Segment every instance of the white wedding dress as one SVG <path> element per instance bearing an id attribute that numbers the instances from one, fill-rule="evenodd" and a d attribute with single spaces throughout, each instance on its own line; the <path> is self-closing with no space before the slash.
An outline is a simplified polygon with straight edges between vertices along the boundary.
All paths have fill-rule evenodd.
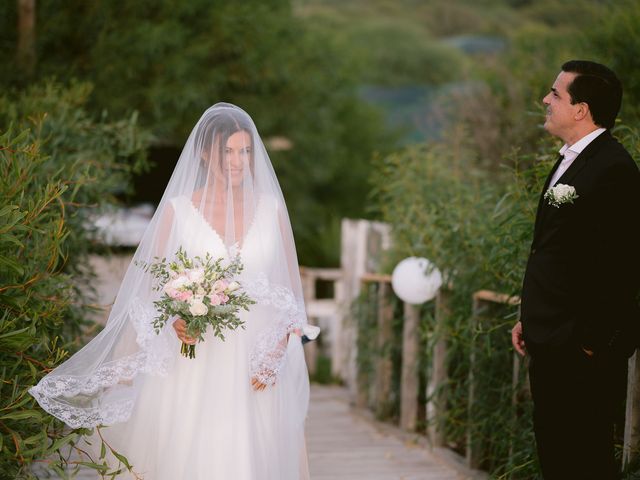
<path id="1" fill-rule="evenodd" d="M 193 128 L 157 208 L 127 270 L 104 329 L 83 348 L 46 375 L 29 390 L 43 409 L 75 429 L 107 426 L 99 430 L 110 447 L 126 456 L 137 476 L 149 480 L 300 480 L 308 477 L 303 428 L 309 399 L 309 385 L 299 332 L 307 326 L 303 293 L 293 235 L 285 201 L 274 170 L 257 128 L 248 114 L 236 106 L 220 102 L 206 110 Z M 191 257 L 209 253 L 216 258 L 240 255 L 244 268 L 238 279 L 255 304 L 240 313 L 246 328 L 227 333 L 225 342 L 206 332 L 204 342 L 197 344 L 195 360 L 180 355 L 180 342 L 170 324 L 156 334 L 152 323 L 157 314 L 154 304 L 160 294 L 154 287 L 153 276 L 141 266 L 153 264 L 159 258 L 173 259 L 180 247 Z M 98 448 L 95 460 L 100 461 L 100 440 L 93 437 L 90 449 Z M 254 391 L 250 382 L 254 379 L 267 386 L 264 391 Z M 217 220 L 218 232 L 206 219 Z M 115 457 L 108 463 L 118 465 Z"/>
<path id="2" fill-rule="evenodd" d="M 196 345 L 196 359 L 188 359 L 179 355 L 179 341 L 175 339 L 175 361 L 166 376 L 142 375 L 134 381 L 143 382 L 129 421 L 102 428 L 102 435 L 112 447 L 127 457 L 138 477 L 150 480 L 296 480 L 308 478 L 303 429 L 308 401 L 308 378 L 300 337 L 292 334 L 281 342 L 284 350 L 276 355 L 283 355 L 275 384 L 258 393 L 251 386 L 252 359 L 260 348 L 260 337 L 268 335 L 273 313 L 271 305 L 277 302 L 280 309 L 290 300 L 285 292 L 260 290 L 260 274 L 271 260 L 271 243 L 279 233 L 275 230 L 269 235 L 270 229 L 277 228 L 277 203 L 268 197 L 260 199 L 253 221 L 244 238 L 243 244 L 227 249 L 221 238 L 185 195 L 170 200 L 178 222 L 176 232 L 189 256 L 203 255 L 208 252 L 214 257 L 229 257 L 237 249 L 245 267 L 240 279 L 246 278 L 246 290 L 259 302 L 240 314 L 247 328 L 227 333 L 225 342 L 215 338 L 210 331 L 204 335 L 205 341 Z"/>

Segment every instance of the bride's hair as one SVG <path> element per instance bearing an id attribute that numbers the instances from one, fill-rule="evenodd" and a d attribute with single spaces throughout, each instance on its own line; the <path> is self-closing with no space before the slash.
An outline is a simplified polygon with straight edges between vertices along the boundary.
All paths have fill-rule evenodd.
<path id="1" fill-rule="evenodd" d="M 210 161 L 217 161 L 219 170 L 222 171 L 224 154 L 226 145 L 230 137 L 236 133 L 243 131 L 247 133 L 250 139 L 250 150 L 249 165 L 253 177 L 254 170 L 254 141 L 252 133 L 254 127 L 249 117 L 243 112 L 236 109 L 225 109 L 214 116 L 207 121 L 202 122 L 197 129 L 196 136 L 194 144 L 195 154 L 200 156 L 202 173 L 206 172 Z M 206 151 L 209 155 L 204 155 Z"/>

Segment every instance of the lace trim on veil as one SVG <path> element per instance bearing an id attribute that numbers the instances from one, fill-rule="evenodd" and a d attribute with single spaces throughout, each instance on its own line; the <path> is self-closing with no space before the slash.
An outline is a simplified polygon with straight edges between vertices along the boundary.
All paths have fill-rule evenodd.
<path id="1" fill-rule="evenodd" d="M 43 409 L 62 420 L 73 428 L 92 427 L 102 424 L 110 424 L 127 421 L 134 403 L 134 395 L 130 394 L 131 398 L 116 398 L 110 399 L 108 389 L 123 383 L 123 388 L 130 382 L 140 373 L 159 375 L 166 375 L 169 369 L 172 356 L 166 338 L 155 333 L 152 326 L 152 321 L 156 313 L 154 309 L 142 303 L 141 299 L 134 299 L 127 313 L 136 331 L 136 342 L 141 349 L 137 352 L 103 364 L 90 375 L 83 376 L 65 375 L 51 375 L 44 378 L 29 391 L 36 399 Z M 74 406 L 66 400 L 75 397 L 85 397 L 86 406 Z M 92 406 L 99 402 L 100 406 Z"/>
<path id="2" fill-rule="evenodd" d="M 103 403 L 97 407 L 77 407 L 67 404 L 52 397 L 48 396 L 37 387 L 33 387 L 29 391 L 36 399 L 41 407 L 47 412 L 61 420 L 72 428 L 91 428 L 102 425 L 106 425 L 125 422 L 129 419 L 135 402 L 134 398 L 123 399 L 107 403 Z"/>
<path id="3" fill-rule="evenodd" d="M 48 375 L 29 391 L 44 410 L 57 417 L 73 428 L 88 428 L 128 421 L 135 402 L 135 393 L 129 383 L 139 374 L 167 375 L 174 355 L 165 336 L 156 334 L 151 323 L 157 312 L 153 307 L 136 298 L 131 304 L 126 313 L 136 332 L 136 343 L 141 348 L 138 352 L 103 364 L 91 374 L 86 376 L 62 375 Z M 291 290 L 281 286 L 271 284 L 263 273 L 257 279 L 244 282 L 243 287 L 258 304 L 273 307 L 281 313 L 280 317 L 260 335 L 253 348 L 250 359 L 251 375 L 266 385 L 274 385 L 285 361 L 287 335 L 305 323 L 304 305 L 297 302 Z M 71 399 L 75 400 L 75 405 L 70 403 Z"/>

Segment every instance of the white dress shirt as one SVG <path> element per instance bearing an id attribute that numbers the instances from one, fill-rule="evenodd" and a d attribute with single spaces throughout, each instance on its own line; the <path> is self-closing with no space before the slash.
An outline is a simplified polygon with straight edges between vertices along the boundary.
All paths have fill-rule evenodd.
<path id="1" fill-rule="evenodd" d="M 564 155 L 564 158 L 555 172 L 551 181 L 550 186 L 554 186 L 560 178 L 570 166 L 578 155 L 596 138 L 606 130 L 605 128 L 599 128 L 583 137 L 571 146 L 565 144 L 559 151 L 560 155 Z"/>

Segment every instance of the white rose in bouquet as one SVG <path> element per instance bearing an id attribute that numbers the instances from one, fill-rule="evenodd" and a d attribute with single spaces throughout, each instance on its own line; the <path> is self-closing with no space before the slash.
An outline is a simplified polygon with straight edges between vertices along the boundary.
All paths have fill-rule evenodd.
<path id="1" fill-rule="evenodd" d="M 196 269 L 189 270 L 187 273 L 188 278 L 191 283 L 197 283 L 201 281 L 204 277 L 204 269 L 200 268 L 196 268 Z"/>
<path id="2" fill-rule="evenodd" d="M 208 308 L 203 302 L 201 298 L 197 298 L 193 297 L 195 298 L 189 303 L 189 310 L 192 315 L 197 316 L 202 316 L 208 314 Z"/>
<path id="3" fill-rule="evenodd" d="M 166 283 L 164 289 L 172 289 L 176 290 L 187 285 L 189 282 L 188 277 L 184 275 L 180 275 Z"/>

